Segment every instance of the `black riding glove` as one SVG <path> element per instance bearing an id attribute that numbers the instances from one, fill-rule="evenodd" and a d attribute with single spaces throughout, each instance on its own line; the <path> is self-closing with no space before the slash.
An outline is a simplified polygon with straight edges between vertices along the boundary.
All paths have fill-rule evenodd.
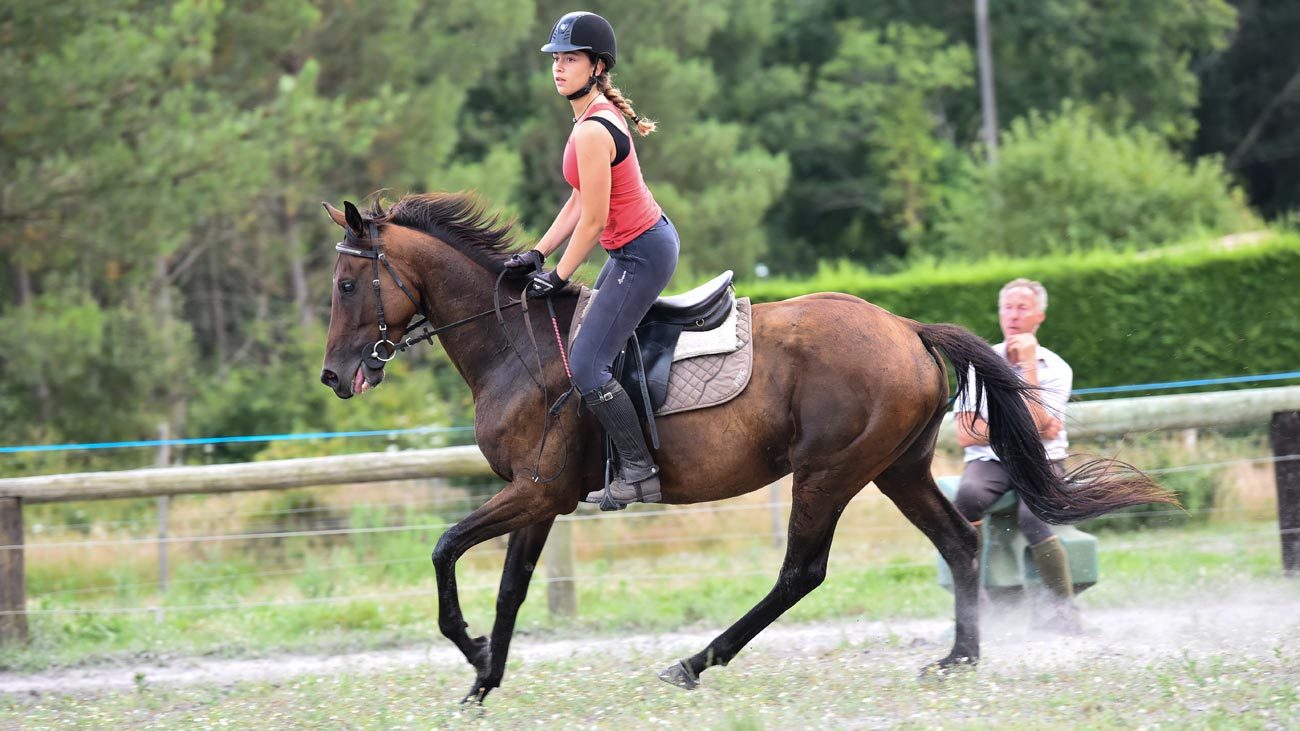
<path id="1" fill-rule="evenodd" d="M 556 271 L 551 271 L 540 271 L 530 274 L 530 281 L 527 287 L 527 296 L 531 298 L 548 298 L 567 284 L 567 280 L 560 277 Z"/>
<path id="2" fill-rule="evenodd" d="M 527 252 L 514 254 L 504 262 L 504 268 L 511 271 L 524 270 L 522 273 L 529 273 L 542 271 L 545 259 L 545 255 L 535 248 Z"/>

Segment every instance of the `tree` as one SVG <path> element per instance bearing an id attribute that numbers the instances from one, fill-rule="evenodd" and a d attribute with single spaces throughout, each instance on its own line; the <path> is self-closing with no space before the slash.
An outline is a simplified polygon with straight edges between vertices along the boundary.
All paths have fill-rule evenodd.
<path id="1" fill-rule="evenodd" d="M 1266 215 L 1277 216 L 1300 210 L 1300 43 L 1300 7 L 1295 4 L 1241 0 L 1236 3 L 1242 21 L 1230 48 L 1200 66 L 1200 102 L 1197 109 L 1198 135 L 1191 151 L 1198 156 L 1215 153 L 1225 155 L 1227 170 L 1241 176 L 1251 199 Z"/>
<path id="2" fill-rule="evenodd" d="M 930 253 L 977 257 L 992 253 L 1014 256 L 1040 255 L 1055 250 L 1075 251 L 1108 247 L 1150 248 L 1207 230 L 1218 234 L 1241 230 L 1256 224 L 1242 196 L 1225 173 L 1219 158 L 1207 157 L 1189 165 L 1159 134 L 1142 128 L 1104 123 L 1096 110 L 1067 104 L 1056 114 L 1033 114 L 1013 121 L 1002 137 L 998 166 L 989 168 L 976 156 L 967 161 L 968 182 L 951 190 Z"/>
<path id="3" fill-rule="evenodd" d="M 781 210 L 785 229 L 797 231 L 807 253 L 820 258 L 842 257 L 871 262 L 906 255 L 909 246 L 925 231 L 930 212 L 936 202 L 945 160 L 957 155 L 955 146 L 944 138 L 943 97 L 970 85 L 971 57 L 968 47 L 952 44 L 936 30 L 900 25 L 868 30 L 855 20 L 839 25 L 836 54 L 819 68 L 804 102 L 766 110 L 759 124 L 768 146 L 784 144 L 790 149 L 794 178 Z M 781 84 L 783 90 L 795 95 L 800 87 L 799 75 L 776 68 L 759 82 Z M 793 262 L 795 266 L 808 266 L 808 259 Z"/>

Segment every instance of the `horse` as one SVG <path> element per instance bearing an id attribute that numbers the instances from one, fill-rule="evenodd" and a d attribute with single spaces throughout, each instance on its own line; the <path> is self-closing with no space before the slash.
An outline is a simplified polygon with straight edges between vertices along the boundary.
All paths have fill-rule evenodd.
<path id="1" fill-rule="evenodd" d="M 979 658 L 978 534 L 938 489 L 930 470 L 940 424 L 950 401 L 946 358 L 952 362 L 959 390 L 970 387 L 987 399 L 990 443 L 1006 464 L 1023 501 L 1049 522 L 1072 522 L 1138 503 L 1176 501 L 1144 474 L 1095 459 L 1063 477 L 1052 471 L 1024 400 L 1034 394 L 985 341 L 957 325 L 916 323 L 847 293 L 820 293 L 752 306 L 753 377 L 741 394 L 722 405 L 657 418 L 662 499 L 675 505 L 738 497 L 793 474 L 787 547 L 774 587 L 752 609 L 699 652 L 664 669 L 661 679 L 691 689 L 708 667 L 728 664 L 755 635 L 824 581 L 836 523 L 851 499 L 871 482 L 933 543 L 954 574 L 955 632 L 951 650 L 922 673 L 976 664 Z M 416 341 L 435 337 L 473 393 L 476 443 L 505 487 L 441 535 L 431 555 L 436 575 L 439 631 L 461 651 L 477 675 L 463 702 L 479 702 L 501 685 L 517 614 L 553 522 L 604 482 L 601 430 L 593 415 L 553 400 L 569 387 L 559 338 L 574 318 L 578 291 L 571 285 L 551 298 L 549 309 L 523 297 L 524 282 L 503 272 L 503 261 L 518 249 L 513 226 L 468 194 L 405 195 L 386 211 L 377 203 L 364 215 L 349 201 L 342 211 L 324 203 L 329 215 L 345 232 L 333 274 L 332 303 L 321 381 L 345 400 L 382 382 L 385 362 Z M 458 559 L 473 546 L 509 533 L 491 634 L 472 638 L 460 607 L 455 571 Z M 410 335 L 417 313 L 434 328 Z"/>

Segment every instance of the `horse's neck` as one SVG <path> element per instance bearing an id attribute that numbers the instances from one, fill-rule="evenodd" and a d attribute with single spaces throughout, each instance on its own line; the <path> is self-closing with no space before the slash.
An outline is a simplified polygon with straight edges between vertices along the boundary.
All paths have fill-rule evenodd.
<path id="1" fill-rule="evenodd" d="M 516 305 L 496 313 L 483 316 L 438 335 L 444 351 L 472 391 L 476 405 L 495 396 L 509 399 L 509 394 L 498 393 L 504 389 L 535 389 L 534 378 L 553 386 L 563 386 L 562 366 L 554 363 L 555 337 L 544 300 L 530 301 L 527 323 L 533 333 L 531 338 L 526 330 L 523 309 Z M 444 262 L 425 265 L 424 271 L 438 271 L 436 283 L 426 276 L 422 284 L 422 300 L 429 304 L 434 327 L 440 327 L 493 310 L 497 276 L 458 256 L 459 261 L 450 267 Z M 518 286 L 501 283 L 499 300 L 502 307 L 519 296 Z M 556 306 L 561 333 L 566 332 L 573 306 L 558 302 Z M 540 351 L 540 373 L 538 351 L 534 351 L 534 341 Z M 548 383 L 557 380 L 556 367 L 561 368 L 557 383 Z"/>

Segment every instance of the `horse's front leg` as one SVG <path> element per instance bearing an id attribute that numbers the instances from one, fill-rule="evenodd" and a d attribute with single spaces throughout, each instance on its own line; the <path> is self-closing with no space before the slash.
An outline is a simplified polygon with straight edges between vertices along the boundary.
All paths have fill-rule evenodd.
<path id="1" fill-rule="evenodd" d="M 464 700 L 482 700 L 491 689 L 498 687 L 504 670 L 505 652 L 508 647 L 518 607 L 523 601 L 532 567 L 544 544 L 557 511 L 529 482 L 530 488 L 512 484 L 444 533 L 434 550 L 432 558 L 436 574 L 439 602 L 439 626 L 442 633 L 458 647 L 476 671 L 476 683 Z M 498 605 L 497 626 L 490 641 L 487 637 L 470 638 L 459 602 L 454 565 L 464 553 L 476 545 L 506 533 L 515 533 L 510 542 Z M 498 646 L 501 657 L 498 662 L 493 662 L 494 644 Z M 507 606 L 508 620 L 503 624 L 500 609 Z M 497 640 L 498 631 L 503 637 Z"/>
<path id="2" fill-rule="evenodd" d="M 511 533 L 496 604 L 496 616 L 488 647 L 488 667 L 486 673 L 476 665 L 478 677 L 466 700 L 477 700 L 480 704 L 489 691 L 500 686 L 503 675 L 519 609 L 524 601 L 539 557 L 542 551 L 553 523 L 553 517 Z"/>

